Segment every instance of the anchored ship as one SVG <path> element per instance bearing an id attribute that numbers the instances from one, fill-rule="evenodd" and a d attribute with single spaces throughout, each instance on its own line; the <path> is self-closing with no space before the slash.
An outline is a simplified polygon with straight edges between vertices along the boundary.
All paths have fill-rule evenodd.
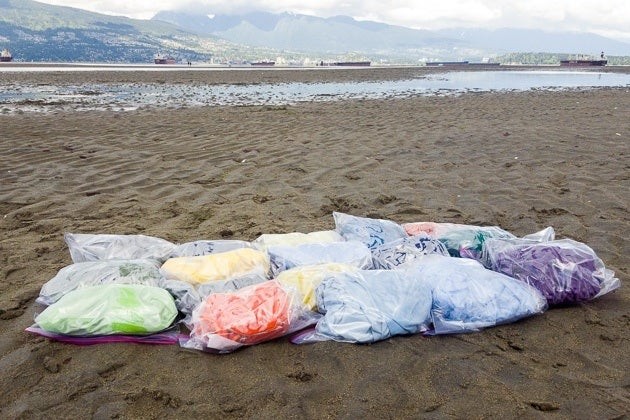
<path id="1" fill-rule="evenodd" d="M 13 58 L 11 54 L 8 49 L 3 49 L 1 53 L 0 54 L 0 62 L 11 62 Z"/>
<path id="2" fill-rule="evenodd" d="M 604 52 L 601 52 L 600 59 L 593 59 L 589 57 L 578 57 L 575 59 L 560 60 L 560 66 L 577 67 L 589 67 L 593 66 L 598 67 L 605 66 L 607 63 Z"/>
<path id="3" fill-rule="evenodd" d="M 576 60 L 561 60 L 560 63 L 561 66 L 578 67 L 602 66 L 604 66 L 607 64 L 607 60 L 586 60 L 578 59 Z"/>
<path id="4" fill-rule="evenodd" d="M 334 66 L 351 66 L 366 67 L 371 65 L 371 61 L 350 61 L 346 62 L 335 62 L 331 64 Z"/>
<path id="5" fill-rule="evenodd" d="M 175 58 L 171 56 L 165 56 L 159 53 L 155 55 L 154 59 L 154 63 L 157 64 L 175 64 L 176 62 Z"/>

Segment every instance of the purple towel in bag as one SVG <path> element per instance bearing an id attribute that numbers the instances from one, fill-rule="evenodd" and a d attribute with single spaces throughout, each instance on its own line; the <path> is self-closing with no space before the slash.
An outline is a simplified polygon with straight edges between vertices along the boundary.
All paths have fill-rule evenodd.
<path id="1" fill-rule="evenodd" d="M 568 239 L 544 242 L 535 242 L 523 240 L 512 240 L 490 239 L 485 245 L 486 262 L 489 268 L 530 284 L 540 291 L 547 300 L 550 305 L 569 304 L 591 300 L 601 292 L 603 283 L 609 276 L 601 259 L 598 258 L 593 250 L 584 244 Z"/>

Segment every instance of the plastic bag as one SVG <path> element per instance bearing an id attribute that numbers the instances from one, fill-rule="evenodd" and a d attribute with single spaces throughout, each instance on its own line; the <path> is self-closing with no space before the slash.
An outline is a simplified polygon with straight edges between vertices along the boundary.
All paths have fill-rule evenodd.
<path id="1" fill-rule="evenodd" d="M 124 335 L 120 334 L 85 336 L 77 336 L 53 333 L 42 329 L 35 325 L 25 329 L 26 332 L 36 334 L 52 340 L 75 345 L 86 346 L 98 344 L 117 343 L 129 343 L 150 344 L 171 345 L 178 344 L 181 335 L 178 327 L 172 327 L 167 330 L 152 334 L 146 335 Z"/>
<path id="2" fill-rule="evenodd" d="M 227 353 L 243 346 L 252 345 L 277 338 L 310 325 L 316 321 L 315 315 L 303 306 L 293 289 L 284 287 L 276 281 L 271 280 L 228 293 L 215 293 L 208 295 L 193 312 L 190 337 L 179 342 L 182 347 L 212 352 Z"/>
<path id="3" fill-rule="evenodd" d="M 397 335 L 413 334 L 427 330 L 430 322 L 430 312 L 432 304 L 431 291 L 427 284 L 405 270 L 372 270 L 353 273 L 342 273 L 332 274 L 323 280 L 317 288 L 317 306 L 324 315 L 317 323 L 313 334 L 300 334 L 299 341 L 291 340 L 295 343 L 304 343 L 331 339 L 336 341 L 358 343 L 371 343 Z"/>
<path id="4" fill-rule="evenodd" d="M 162 262 L 167 259 L 174 248 L 175 244 L 159 238 L 142 235 L 121 235 L 99 234 L 79 234 L 65 233 L 64 238 L 70 252 L 72 260 L 76 263 L 90 261 L 117 259 L 155 259 Z"/>
<path id="5" fill-rule="evenodd" d="M 35 318 L 36 324 L 42 329 L 52 333 L 83 336 L 121 334 L 126 335 L 150 334 L 164 330 L 170 326 L 177 315 L 177 310 L 170 294 L 162 288 L 142 285 L 132 285 L 110 284 L 88 287 L 75 290 L 65 295 L 55 303 L 49 306 Z"/>
<path id="6" fill-rule="evenodd" d="M 221 281 L 217 281 L 201 284 L 195 286 L 186 282 L 175 280 L 164 280 L 162 287 L 168 291 L 174 298 L 177 309 L 185 316 L 182 321 L 186 324 L 190 323 L 193 310 L 198 306 L 205 297 L 212 293 L 222 293 L 234 291 L 255 284 L 268 281 L 267 277 L 256 274 L 245 276 L 237 277 Z"/>
<path id="7" fill-rule="evenodd" d="M 514 241 L 518 242 L 523 240 L 530 243 L 537 242 L 544 242 L 553 241 L 555 238 L 555 231 L 552 227 L 548 227 L 540 231 L 526 235 L 520 238 L 497 238 L 495 239 Z M 487 254 L 485 251 L 485 241 L 483 242 L 481 254 L 476 249 L 471 251 L 465 248 L 459 249 L 462 257 L 474 259 L 482 263 L 486 268 L 490 267 L 487 261 Z M 492 239 L 496 238 L 488 238 L 488 240 Z"/>
<path id="8" fill-rule="evenodd" d="M 449 256 L 447 248 L 439 241 L 424 234 L 403 238 L 380 245 L 372 250 L 372 258 L 375 269 L 394 269 L 403 267 L 426 255 L 436 254 L 438 255 Z"/>
<path id="9" fill-rule="evenodd" d="M 530 240 L 537 242 L 542 242 L 553 241 L 555 238 L 555 230 L 550 226 L 535 233 L 523 236 L 522 239 Z"/>
<path id="10" fill-rule="evenodd" d="M 484 249 L 484 261 L 489 269 L 506 274 L 533 286 L 541 292 L 550 305 L 570 304 L 590 300 L 618 288 L 620 284 L 613 271 L 606 269 L 603 262 L 590 247 L 582 243 L 567 239 L 544 242 L 536 242 L 523 239 L 509 240 L 503 240 L 494 239 L 486 242 Z"/>
<path id="11" fill-rule="evenodd" d="M 264 234 L 260 236 L 252 242 L 252 245 L 259 249 L 264 250 L 271 246 L 295 246 L 305 244 L 341 242 L 345 240 L 337 232 L 330 230 L 327 231 L 319 231 L 307 233 L 294 232 L 279 234 Z"/>
<path id="12" fill-rule="evenodd" d="M 193 311 L 201 302 L 202 299 L 196 287 L 189 283 L 177 280 L 165 280 L 162 285 L 163 289 L 170 293 L 174 300 L 175 305 L 177 309 L 184 317 L 182 320 L 185 324 L 189 322 Z"/>
<path id="13" fill-rule="evenodd" d="M 278 282 L 284 285 L 294 287 L 301 296 L 302 303 L 310 310 L 317 311 L 317 301 L 315 291 L 319 284 L 329 275 L 336 273 L 343 273 L 345 272 L 354 273 L 360 270 L 353 265 L 334 263 L 303 266 L 293 268 L 282 272 L 275 278 Z"/>
<path id="14" fill-rule="evenodd" d="M 346 240 L 356 240 L 365 244 L 368 248 L 373 249 L 385 243 L 404 238 L 408 236 L 400 225 L 392 221 L 381 219 L 375 219 L 359 217 L 337 212 L 333 212 L 337 232 Z"/>
<path id="15" fill-rule="evenodd" d="M 351 265 L 358 268 L 367 269 L 372 268 L 372 256 L 370 250 L 362 243 L 358 241 L 346 241 L 323 244 L 303 244 L 295 246 L 278 245 L 274 246 L 270 246 L 267 250 L 271 261 L 272 273 L 276 275 L 285 270 L 299 266 L 332 263 L 339 263 Z"/>
<path id="16" fill-rule="evenodd" d="M 430 255 L 421 259 L 415 264 L 409 267 L 410 271 L 429 284 L 432 290 L 433 304 L 431 315 L 435 334 L 444 334 L 476 331 L 480 329 L 514 321 L 522 318 L 541 313 L 547 308 L 546 300 L 535 288 L 506 275 L 485 269 L 479 262 L 469 259 Z"/>
<path id="17" fill-rule="evenodd" d="M 215 281 L 221 281 L 252 274 L 257 274 L 266 278 L 270 270 L 270 263 L 268 255 L 264 252 L 249 248 L 241 248 L 236 250 L 202 256 L 170 258 L 162 266 L 159 271 L 168 279 L 184 281 L 195 285 Z"/>
<path id="18" fill-rule="evenodd" d="M 250 242 L 235 240 L 199 240 L 197 241 L 189 242 L 175 246 L 170 256 L 171 258 L 176 257 L 182 257 L 201 256 L 213 254 L 230 251 L 242 248 L 252 248 L 253 246 Z"/>
<path id="19" fill-rule="evenodd" d="M 445 223 L 419 222 L 417 223 L 408 223 L 403 225 L 404 230 L 410 235 L 426 234 L 435 239 L 437 239 L 446 246 L 451 256 L 456 257 L 464 257 L 478 260 L 481 256 L 483 244 L 487 238 L 516 238 L 514 235 L 496 226 L 479 226 Z"/>
<path id="20" fill-rule="evenodd" d="M 162 277 L 159 271 L 159 264 L 156 260 L 144 259 L 136 260 L 112 260 L 92 261 L 73 264 L 63 268 L 50 280 L 42 286 L 37 302 L 41 304 L 49 305 L 59 300 L 62 296 L 75 289 L 103 284 L 140 284 L 150 286 L 160 286 Z"/>
<path id="21" fill-rule="evenodd" d="M 201 297 L 204 297 L 212 293 L 223 293 L 235 291 L 245 287 L 264 282 L 270 279 L 260 273 L 252 273 L 231 278 L 226 280 L 210 282 L 198 285 L 197 289 Z"/>

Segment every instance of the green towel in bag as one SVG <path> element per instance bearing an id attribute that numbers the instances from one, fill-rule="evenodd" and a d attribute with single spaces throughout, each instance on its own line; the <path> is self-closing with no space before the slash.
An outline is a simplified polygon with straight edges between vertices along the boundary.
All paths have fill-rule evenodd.
<path id="1" fill-rule="evenodd" d="M 35 318 L 35 322 L 43 329 L 49 332 L 71 335 L 89 336 L 94 335 L 130 334 L 149 334 L 161 331 L 169 327 L 177 315 L 177 310 L 172 296 L 165 290 L 158 287 L 129 284 L 110 284 L 83 288 L 72 291 L 47 308 Z"/>

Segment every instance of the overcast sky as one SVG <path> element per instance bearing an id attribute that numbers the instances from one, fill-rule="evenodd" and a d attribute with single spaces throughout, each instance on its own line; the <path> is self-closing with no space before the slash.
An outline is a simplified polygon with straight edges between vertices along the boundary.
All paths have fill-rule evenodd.
<path id="1" fill-rule="evenodd" d="M 251 12 L 249 11 L 290 12 L 326 17 L 337 15 L 348 15 L 360 20 L 370 20 L 421 29 L 437 29 L 449 27 L 484 27 L 489 28 L 512 27 L 552 30 L 575 30 L 592 32 L 630 42 L 630 0 L 398 0 L 185 0 L 65 0 L 37 0 L 44 3 L 74 7 L 97 12 L 149 20 L 157 12 L 163 10 L 189 9 L 208 14 Z"/>

